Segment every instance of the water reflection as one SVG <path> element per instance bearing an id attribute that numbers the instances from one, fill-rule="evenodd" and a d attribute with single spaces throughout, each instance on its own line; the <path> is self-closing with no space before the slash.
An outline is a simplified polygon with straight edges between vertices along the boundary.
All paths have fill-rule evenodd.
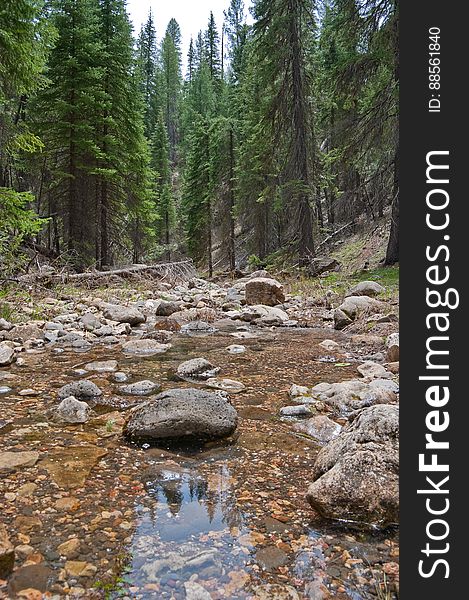
<path id="1" fill-rule="evenodd" d="M 156 597 L 144 593 L 145 586 L 156 584 L 161 598 L 172 598 L 177 591 L 184 599 L 187 585 L 199 584 L 206 590 L 212 591 L 231 583 L 234 573 L 246 573 L 249 569 L 252 548 L 242 539 L 250 532 L 246 524 L 249 517 L 237 505 L 229 467 L 223 462 L 212 465 L 207 469 L 207 463 L 201 463 L 199 467 L 186 468 L 170 461 L 153 466 L 145 475 L 146 498 L 138 507 L 139 520 L 132 542 L 132 563 L 126 580 L 129 586 L 137 586 L 142 592 L 142 598 Z M 233 591 L 232 598 L 243 598 L 248 597 L 240 585 L 240 590 Z"/>

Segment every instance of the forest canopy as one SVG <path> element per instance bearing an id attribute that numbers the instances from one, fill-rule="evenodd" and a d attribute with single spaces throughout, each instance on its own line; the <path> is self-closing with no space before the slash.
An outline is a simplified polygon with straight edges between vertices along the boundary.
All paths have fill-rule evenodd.
<path id="1" fill-rule="evenodd" d="M 176 20 L 171 19 L 161 40 L 156 35 L 157 14 L 151 13 L 139 32 L 133 32 L 124 0 L 3 0 L 0 9 L 0 270 L 7 274 L 23 269 L 22 250 L 32 246 L 71 269 L 105 268 L 115 264 L 167 261 L 188 256 L 210 275 L 215 271 L 263 264 L 268 256 L 283 251 L 300 267 L 309 265 L 321 240 L 342 225 L 362 217 L 373 220 L 387 217 L 391 225 L 385 264 L 398 262 L 398 6 L 396 0 L 254 0 L 249 8 L 240 0 L 227 1 L 223 23 L 216 23 L 212 12 L 207 17 L 207 28 L 190 41 L 188 56 L 182 57 L 182 33 Z"/>

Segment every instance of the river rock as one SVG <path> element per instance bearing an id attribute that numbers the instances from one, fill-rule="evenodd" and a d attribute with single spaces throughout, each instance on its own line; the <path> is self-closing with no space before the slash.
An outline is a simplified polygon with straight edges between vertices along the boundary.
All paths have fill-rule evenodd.
<path id="1" fill-rule="evenodd" d="M 346 296 L 364 296 L 373 297 L 377 296 L 382 293 L 385 292 L 385 288 L 378 283 L 373 281 L 362 281 L 350 289 Z"/>
<path id="2" fill-rule="evenodd" d="M 373 379 L 382 378 L 388 379 L 392 377 L 392 372 L 387 371 L 385 367 L 375 362 L 371 361 L 367 361 L 357 367 L 357 371 L 365 378 Z"/>
<path id="3" fill-rule="evenodd" d="M 231 345 L 226 348 L 226 350 L 231 354 L 241 354 L 245 352 L 246 352 L 246 347 L 242 345 Z"/>
<path id="4" fill-rule="evenodd" d="M 11 573 L 13 571 L 15 559 L 15 554 L 14 547 L 9 538 L 7 530 L 5 526 L 0 522 L 0 579 L 6 579 Z"/>
<path id="5" fill-rule="evenodd" d="M 333 340 L 327 339 L 322 341 L 319 345 L 320 347 L 329 352 L 336 352 L 340 351 L 340 347 L 338 343 Z"/>
<path id="6" fill-rule="evenodd" d="M 151 394 L 159 390 L 161 387 L 160 385 L 149 380 L 145 380 L 126 385 L 123 385 L 118 388 L 120 392 L 127 395 L 144 396 Z"/>
<path id="7" fill-rule="evenodd" d="M 219 378 L 215 377 L 207 380 L 206 383 L 207 386 L 216 389 L 228 392 L 229 393 L 240 393 L 246 389 L 243 383 L 233 380 L 225 378 Z"/>
<path id="8" fill-rule="evenodd" d="M 286 553 L 278 547 L 273 545 L 268 545 L 270 546 L 263 547 L 257 550 L 256 555 L 256 559 L 263 569 L 269 572 L 271 572 L 284 565 L 288 562 L 288 557 Z"/>
<path id="9" fill-rule="evenodd" d="M 391 363 L 399 361 L 399 333 L 394 333 L 387 337 L 386 343 L 387 353 L 386 357 L 387 361 Z"/>
<path id="10" fill-rule="evenodd" d="M 13 349 L 8 345 L 4 343 L 0 343 L 0 367 L 9 365 L 13 363 L 15 358 L 15 353 Z"/>
<path id="11" fill-rule="evenodd" d="M 372 311 L 384 311 L 388 308 L 386 304 L 368 296 L 348 296 L 344 301 L 334 312 L 335 329 L 341 329 L 365 312 Z"/>
<path id="12" fill-rule="evenodd" d="M 389 381 L 390 385 L 395 383 L 389 380 L 375 380 L 369 383 L 362 380 L 351 380 L 332 384 L 326 383 L 322 383 L 317 385 L 312 388 L 311 393 L 313 399 L 318 400 L 331 407 L 340 416 L 347 417 L 355 411 L 367 407 L 377 404 L 391 404 L 397 402 L 397 397 L 394 389 L 384 389 L 377 385 L 375 381 Z"/>
<path id="13" fill-rule="evenodd" d="M 77 424 L 86 422 L 92 417 L 92 412 L 89 406 L 86 402 L 82 402 L 71 396 L 66 398 L 55 408 L 51 410 L 51 415 L 54 420 L 65 423 Z"/>
<path id="14" fill-rule="evenodd" d="M 313 482 L 308 489 L 307 498 L 313 509 L 323 516 L 332 519 L 348 520 L 382 526 L 399 522 L 399 406 L 387 406 L 381 405 L 367 408 L 359 412 L 352 422 L 347 425 L 339 436 L 320 451 L 313 469 Z"/>
<path id="15" fill-rule="evenodd" d="M 212 600 L 212 596 L 208 591 L 195 581 L 189 581 L 184 583 L 185 595 L 186 600 Z"/>
<path id="16" fill-rule="evenodd" d="M 88 371 L 99 372 L 97 373 L 115 372 L 118 367 L 118 362 L 115 360 L 109 360 L 107 361 L 96 361 L 89 363 L 85 365 L 85 370 Z"/>
<path id="17" fill-rule="evenodd" d="M 35 465 L 39 458 L 39 453 L 34 451 L 8 452 L 0 452 L 0 471 L 13 471 L 20 468 L 31 467 Z"/>
<path id="18" fill-rule="evenodd" d="M 166 352 L 171 348 L 171 344 L 166 344 L 150 339 L 140 339 L 138 340 L 131 340 L 123 344 L 122 347 L 124 353 L 137 355 L 138 356 L 151 356 Z"/>
<path id="19" fill-rule="evenodd" d="M 15 326 L 4 318 L 0 318 L 0 331 L 9 331 Z"/>
<path id="20" fill-rule="evenodd" d="M 239 311 L 236 311 L 232 318 L 236 320 L 237 319 L 247 322 L 264 325 L 281 325 L 289 320 L 288 314 L 280 308 L 261 305 L 255 305 L 244 308 Z"/>
<path id="21" fill-rule="evenodd" d="M 208 392 L 192 388 L 168 390 L 156 396 L 133 410 L 124 428 L 125 435 L 130 438 L 149 438 L 162 441 L 181 440 L 185 439 L 190 440 L 203 441 L 225 437 L 231 435 L 236 429 L 238 420 L 237 413 L 227 397 L 219 393 Z"/>
<path id="22" fill-rule="evenodd" d="M 385 379 L 379 378 L 380 379 L 375 379 L 370 382 L 370 389 L 375 390 L 382 391 L 394 394 L 397 394 L 399 391 L 399 385 L 395 382 L 389 379 Z"/>
<path id="23" fill-rule="evenodd" d="M 62 400 L 72 396 L 79 400 L 85 401 L 102 395 L 102 392 L 99 387 L 90 380 L 84 379 L 64 385 L 58 392 L 58 398 Z"/>
<path id="24" fill-rule="evenodd" d="M 194 320 L 196 321 L 191 321 L 183 325 L 180 330 L 182 334 L 183 333 L 191 335 L 196 334 L 211 334 L 216 332 L 218 330 L 214 326 L 209 323 L 205 321 L 199 320 Z"/>
<path id="25" fill-rule="evenodd" d="M 146 318 L 144 314 L 137 309 L 133 307 L 128 307 L 117 305 L 107 305 L 104 309 L 103 313 L 106 318 L 110 320 L 115 321 L 119 323 L 128 323 L 131 325 L 137 325 L 145 322 Z"/>
<path id="26" fill-rule="evenodd" d="M 216 375 L 220 372 L 220 368 L 216 367 L 204 358 L 196 358 L 184 362 L 179 365 L 177 369 L 177 376 L 183 380 L 196 381 L 204 381 Z"/>
<path id="27" fill-rule="evenodd" d="M 245 290 L 245 300 L 248 305 L 255 305 L 274 306 L 285 302 L 285 297 L 282 285 L 277 280 L 269 278 L 258 277 L 251 279 L 246 283 Z"/>
<path id="28" fill-rule="evenodd" d="M 276 584 L 265 584 L 254 587 L 253 591 L 255 595 L 254 594 L 253 600 L 300 600 L 298 593 L 292 586 Z M 312 600 L 316 600 L 314 597 Z"/>
<path id="29" fill-rule="evenodd" d="M 293 398 L 301 396 L 305 396 L 309 394 L 309 388 L 305 386 L 302 386 L 294 384 L 290 387 L 289 393 L 289 397 Z"/>
<path id="30" fill-rule="evenodd" d="M 308 405 L 304 404 L 299 405 L 291 406 L 284 407 L 280 409 L 280 415 L 283 416 L 293 417 L 304 416 L 310 416 L 312 411 Z"/>
<path id="31" fill-rule="evenodd" d="M 181 303 L 172 301 L 161 300 L 157 307 L 155 312 L 156 316 L 170 316 L 175 313 L 181 311 Z"/>
<path id="32" fill-rule="evenodd" d="M 294 430 L 307 435 L 313 438 L 322 444 L 326 444 L 335 438 L 340 434 L 342 427 L 324 415 L 320 415 L 294 424 Z"/>
<path id="33" fill-rule="evenodd" d="M 81 317 L 79 321 L 84 329 L 92 332 L 97 329 L 101 327 L 102 324 L 95 314 L 90 312 L 87 312 Z"/>

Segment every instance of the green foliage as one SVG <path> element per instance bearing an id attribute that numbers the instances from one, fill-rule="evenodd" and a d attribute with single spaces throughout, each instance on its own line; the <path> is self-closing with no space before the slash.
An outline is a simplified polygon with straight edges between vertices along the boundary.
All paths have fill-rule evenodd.
<path id="1" fill-rule="evenodd" d="M 8 188 L 0 188 L 0 271 L 5 275 L 14 272 L 24 264 L 25 258 L 19 251 L 20 246 L 25 239 L 39 232 L 44 224 L 29 207 L 34 198 L 30 193 L 20 193 Z"/>

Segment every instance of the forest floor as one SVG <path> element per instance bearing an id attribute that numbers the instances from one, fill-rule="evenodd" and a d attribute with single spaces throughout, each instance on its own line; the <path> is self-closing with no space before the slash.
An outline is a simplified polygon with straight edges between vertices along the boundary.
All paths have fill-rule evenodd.
<path id="1" fill-rule="evenodd" d="M 385 338 L 398 330 L 398 269 L 372 268 L 350 274 L 334 273 L 315 279 L 284 278 L 285 302 L 253 316 L 244 300 L 243 281 L 219 280 L 215 283 L 198 279 L 177 285 L 146 280 L 114 282 L 96 289 L 65 284 L 48 289 L 8 287 L 0 296 L 0 341 L 5 362 L 0 368 L 0 499 L 0 569 L 13 571 L 0 582 L 0 597 L 35 600 L 40 598 L 231 599 L 389 600 L 397 597 L 399 576 L 397 528 L 352 527 L 319 518 L 305 499 L 314 460 L 324 443 L 301 431 L 301 418 L 281 415 L 282 408 L 293 403 L 290 387 L 350 381 L 360 377 L 356 369 L 366 361 L 391 369 L 396 382 L 399 364 L 386 362 Z M 129 443 L 121 435 L 129 410 L 144 399 L 136 393 L 124 393 L 121 385 L 150 381 L 166 389 L 189 386 L 174 374 L 181 363 L 201 356 L 220 369 L 221 376 L 242 384 L 232 387 L 231 399 L 239 414 L 238 435 L 227 444 L 177 450 Z M 381 310 L 366 310 L 342 330 L 334 329 L 334 309 L 342 303 L 346 291 L 360 281 L 378 281 L 384 288 L 377 299 Z M 93 382 L 102 394 L 89 403 L 94 410 L 83 423 L 70 424 L 57 419 L 57 406 L 62 387 L 85 379 Z M 127 314 L 113 319 L 106 311 L 110 305 L 143 313 L 146 321 L 131 325 Z M 143 339 L 156 349 L 154 354 L 125 352 L 126 342 Z M 335 424 L 345 427 L 348 416 L 326 411 Z M 327 352 L 321 344 L 326 340 L 335 342 Z"/>

